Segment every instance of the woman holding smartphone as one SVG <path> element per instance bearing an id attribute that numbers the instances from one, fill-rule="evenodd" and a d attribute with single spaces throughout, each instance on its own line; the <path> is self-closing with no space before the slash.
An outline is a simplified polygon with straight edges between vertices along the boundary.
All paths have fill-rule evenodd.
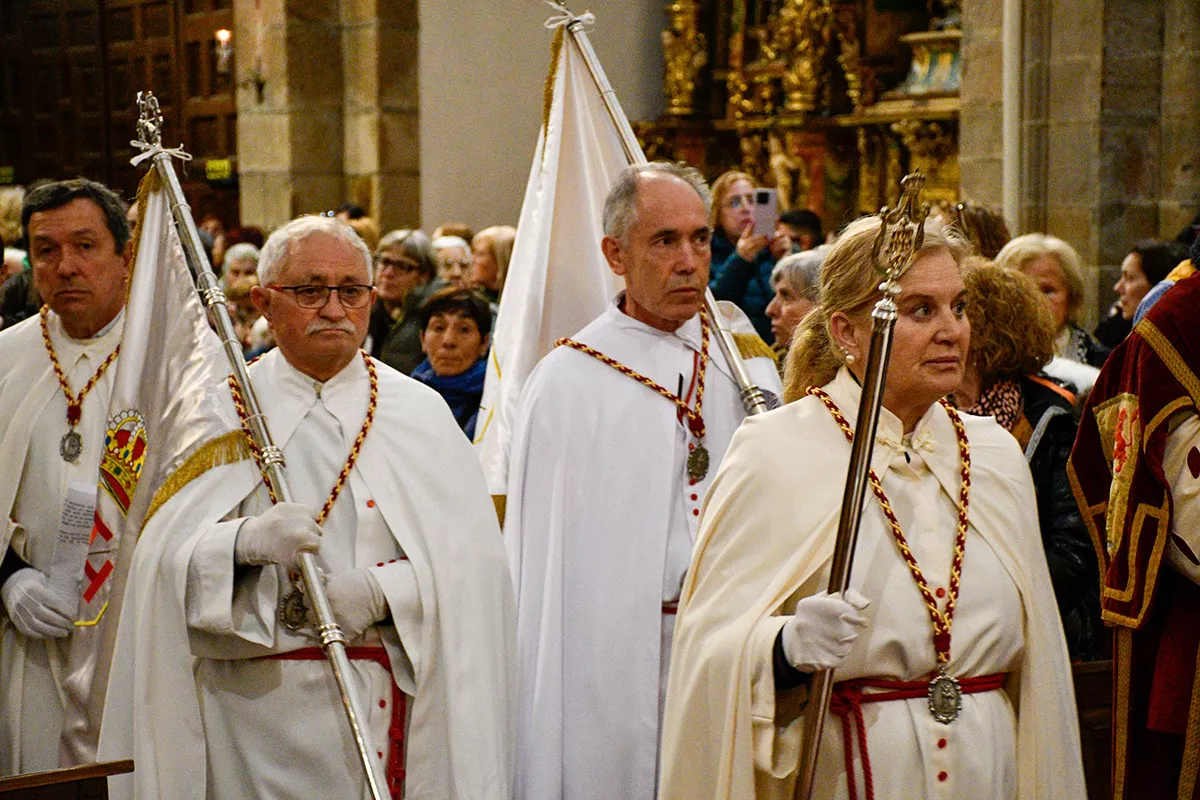
<path id="1" fill-rule="evenodd" d="M 713 182 L 710 221 L 713 231 L 711 244 L 712 260 L 709 284 L 716 299 L 732 301 L 747 314 L 759 335 L 770 345 L 775 341 L 766 309 L 774 295 L 770 277 L 776 261 L 793 251 L 791 239 L 784 231 L 775 231 L 775 220 L 771 220 L 768 231 L 755 226 L 754 204 L 756 187 L 753 179 L 745 173 L 730 170 Z"/>

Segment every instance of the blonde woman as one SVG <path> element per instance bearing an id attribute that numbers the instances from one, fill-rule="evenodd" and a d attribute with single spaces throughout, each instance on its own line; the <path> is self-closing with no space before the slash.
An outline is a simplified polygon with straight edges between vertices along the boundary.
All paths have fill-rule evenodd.
<path id="1" fill-rule="evenodd" d="M 870 254 L 880 219 L 871 216 L 851 223 L 836 241 L 821 271 L 821 304 L 801 323 L 788 358 L 786 388 L 789 405 L 743 422 L 710 489 L 679 609 L 666 705 L 660 799 L 792 797 L 812 672 L 835 669 L 833 711 L 817 749 L 815 796 L 821 800 L 956 797 L 977 800 L 1083 800 L 1085 793 L 1071 675 L 1039 533 L 1030 474 L 1017 442 L 992 420 L 961 415 L 940 400 L 959 386 L 971 337 L 959 264 L 968 247 L 936 220 L 927 221 L 923 248 L 900 282 L 899 313 L 872 461 L 880 492 L 868 491 L 849 590 L 844 597 L 825 593 L 844 485 L 879 279 Z M 932 715 L 929 696 L 944 692 L 950 702 Z"/>
<path id="2" fill-rule="evenodd" d="M 516 232 L 516 228 L 502 225 L 489 227 L 477 233 L 472 240 L 472 263 L 470 282 L 476 288 L 492 303 L 498 303 L 503 287 L 512 253 Z"/>

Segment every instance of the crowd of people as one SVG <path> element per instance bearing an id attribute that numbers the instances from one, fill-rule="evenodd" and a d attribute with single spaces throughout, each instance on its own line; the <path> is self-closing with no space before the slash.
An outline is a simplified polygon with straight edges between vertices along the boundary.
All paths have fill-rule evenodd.
<path id="1" fill-rule="evenodd" d="M 1200 616 L 1200 430 L 1195 267 L 1200 263 L 1200 219 L 1176 240 L 1131 243 L 1111 311 L 1091 333 L 1081 325 L 1086 269 L 1071 243 L 1039 231 L 1012 237 L 998 213 L 970 203 L 933 211 L 899 284 L 898 311 L 850 589 L 826 591 L 880 283 L 875 247 L 882 220 L 868 215 L 827 234 L 813 211 L 785 209 L 770 232 L 755 229 L 753 177 L 728 171 L 709 184 L 690 166 L 657 162 L 625 169 L 607 191 L 600 250 L 625 287 L 594 322 L 560 341 L 532 372 L 514 412 L 506 502 L 492 502 L 473 448 L 492 338 L 517 231 L 509 226 L 384 231 L 356 205 L 295 219 L 271 232 L 201 220 L 201 240 L 217 273 L 273 437 L 289 467 L 295 495 L 278 501 L 247 444 L 187 481 L 148 523 L 120 589 L 127 599 L 113 637 L 78 619 L 90 586 L 109 580 L 64 544 L 115 434 L 106 427 L 139 209 L 92 180 L 49 182 L 0 195 L 6 278 L 0 290 L 0 502 L 7 510 L 0 565 L 0 776 L 133 755 L 137 769 L 114 797 L 364 797 L 366 782 L 294 573 L 304 552 L 318 559 L 332 611 L 350 643 L 353 685 L 368 704 L 365 724 L 393 798 L 791 798 L 816 671 L 835 671 L 829 723 L 815 747 L 815 797 L 1085 798 L 1071 663 L 1117 657 L 1119 797 L 1164 797 L 1196 767 L 1184 752 L 1200 723 L 1188 709 Z M 708 288 L 742 331 L 741 364 L 773 409 L 751 417 L 705 301 Z M 95 674 L 121 676 L 94 713 Z M 1138 794 L 1123 765 L 1146 777 L 1162 794 Z"/>

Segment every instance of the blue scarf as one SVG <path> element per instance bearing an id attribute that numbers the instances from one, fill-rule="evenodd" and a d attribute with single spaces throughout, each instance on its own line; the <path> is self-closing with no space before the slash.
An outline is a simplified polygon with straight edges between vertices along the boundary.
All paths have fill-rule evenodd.
<path id="1" fill-rule="evenodd" d="M 473 439 L 478 410 L 482 395 L 488 360 L 483 356 L 464 372 L 453 376 L 441 376 L 435 373 L 427 358 L 412 372 L 412 377 L 436 390 L 444 398 L 458 423 L 468 438 Z"/>

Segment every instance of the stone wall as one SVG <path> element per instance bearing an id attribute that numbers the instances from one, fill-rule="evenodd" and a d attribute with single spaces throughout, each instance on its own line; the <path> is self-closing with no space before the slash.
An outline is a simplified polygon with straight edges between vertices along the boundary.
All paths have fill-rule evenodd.
<path id="1" fill-rule="evenodd" d="M 1018 221 L 1008 220 L 1015 233 L 1046 231 L 1074 244 L 1089 267 L 1082 323 L 1091 326 L 1111 303 L 1120 262 L 1136 240 L 1149 237 L 1172 238 L 1200 207 L 1200 109 L 1195 97 L 1200 81 L 1200 56 L 1190 44 L 1200 26 L 1200 9 L 1194 0 L 1024 0 L 1022 18 L 1021 156 Z M 964 68 L 961 149 L 964 197 L 994 205 L 1001 205 L 1002 142 L 998 141 L 1001 117 L 1003 53 L 997 54 L 1002 5 L 992 0 L 967 0 L 964 4 Z"/>

